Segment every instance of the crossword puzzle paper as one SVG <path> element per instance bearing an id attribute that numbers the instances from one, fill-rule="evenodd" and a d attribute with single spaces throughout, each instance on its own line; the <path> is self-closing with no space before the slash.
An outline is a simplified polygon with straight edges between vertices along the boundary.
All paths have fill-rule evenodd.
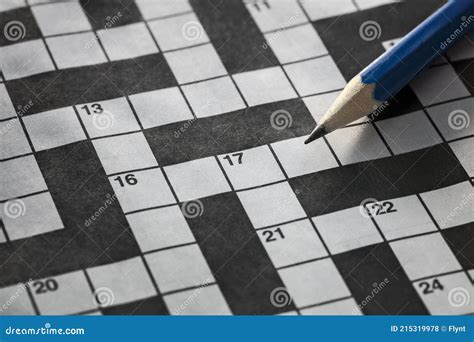
<path id="1" fill-rule="evenodd" d="M 1 183 L 0 200 L 0 314 L 14 314 L 234 314 L 343 315 L 376 314 L 473 314 L 474 220 L 474 36 L 470 34 L 379 111 L 307 146 L 302 142 L 349 79 L 440 6 L 441 1 L 410 1 L 404 4 L 378 0 L 225 0 L 163 0 L 77 1 L 9 0 L 0 2 L 0 80 Z"/>

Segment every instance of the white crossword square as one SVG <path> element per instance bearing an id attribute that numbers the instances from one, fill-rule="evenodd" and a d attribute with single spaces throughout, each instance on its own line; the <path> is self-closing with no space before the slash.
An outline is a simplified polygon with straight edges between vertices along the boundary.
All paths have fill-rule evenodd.
<path id="1" fill-rule="evenodd" d="M 2 166 L 0 169 L 0 178 L 2 181 L 2 190 L 0 193 L 0 200 L 5 200 L 41 191 L 46 190 L 47 186 L 34 156 L 30 155 L 23 157 L 17 158 L 2 162 Z"/>
<path id="2" fill-rule="evenodd" d="M 97 33 L 108 57 L 113 61 L 134 58 L 141 56 L 158 53 L 159 51 L 153 39 L 144 23 L 136 23 L 122 26 L 109 28 L 97 31 Z"/>
<path id="3" fill-rule="evenodd" d="M 0 145 L 0 160 L 8 158 L 17 156 L 32 152 L 25 134 L 18 118 L 13 118 L 13 119 L 5 121 L 0 122 L 0 130 L 1 134 Z"/>
<path id="4" fill-rule="evenodd" d="M 337 167 L 338 163 L 332 154 L 324 139 L 317 140 L 310 144 L 304 144 L 305 136 L 297 138 L 290 139 L 277 142 L 272 144 L 272 146 L 282 166 L 290 178 L 295 177 L 331 168 Z"/>
<path id="5" fill-rule="evenodd" d="M 182 87 L 183 91 L 191 106 L 197 118 L 220 114 L 233 111 L 240 109 L 245 108 L 245 104 L 229 76 L 187 85 Z"/>
<path id="6" fill-rule="evenodd" d="M 193 199 L 205 197 L 230 191 L 230 187 L 216 160 L 212 157 L 207 157 L 165 167 L 164 169 L 180 201 L 188 201 Z"/>
<path id="7" fill-rule="evenodd" d="M 23 1 L 13 0 L 5 0 L 0 3 L 0 12 L 8 11 L 13 9 L 20 8 L 25 6 L 25 4 Z"/>
<path id="8" fill-rule="evenodd" d="M 149 22 L 149 26 L 158 44 L 163 51 L 173 50 L 197 45 L 209 42 L 209 38 L 204 30 L 197 17 L 194 13 L 177 16 L 173 16 L 168 18 L 154 20 Z"/>
<path id="9" fill-rule="evenodd" d="M 347 127 L 334 131 L 326 136 L 328 141 L 341 163 L 344 165 L 390 156 L 389 152 L 373 126 L 368 124 L 364 124 L 362 125 Z"/>
<path id="10" fill-rule="evenodd" d="M 301 307 L 316 304 L 350 296 L 350 293 L 344 281 L 330 257 L 325 259 L 316 261 L 280 270 L 279 273 L 288 291 L 297 307 Z"/>
<path id="11" fill-rule="evenodd" d="M 87 139 L 77 116 L 72 107 L 67 107 L 30 115 L 23 117 L 23 121 L 33 144 L 35 151 L 39 151 L 65 145 Z"/>
<path id="12" fill-rule="evenodd" d="M 107 62 L 107 59 L 95 35 L 91 32 L 87 32 L 83 33 L 73 34 L 70 35 L 47 38 L 46 42 L 59 69 L 69 68 L 97 64 Z"/>
<path id="13" fill-rule="evenodd" d="M 64 227 L 55 205 L 50 194 L 48 192 L 18 199 L 13 199 L 1 204 L 3 210 L 1 215 L 5 228 L 10 240 L 16 240 L 57 230 Z M 18 215 L 16 211 L 12 212 L 15 207 L 19 208 L 19 212 L 20 216 L 16 217 Z M 16 215 L 8 215 L 9 211 Z"/>
<path id="14" fill-rule="evenodd" d="M 164 55 L 171 69 L 179 84 L 188 83 L 225 75 L 228 73 L 211 43 L 203 45 L 165 53 Z"/>
<path id="15" fill-rule="evenodd" d="M 473 151 L 472 146 L 474 146 L 474 137 L 468 138 L 449 143 L 449 145 L 468 175 L 472 178 L 474 175 L 474 155 Z"/>
<path id="16" fill-rule="evenodd" d="M 456 273 L 424 280 L 417 282 L 413 284 L 423 302 L 432 315 L 472 315 L 472 299 L 474 295 L 474 288 L 464 272 Z"/>
<path id="17" fill-rule="evenodd" d="M 282 31 L 287 27 L 307 22 L 306 17 L 296 0 L 287 0 L 283 1 L 245 1 L 247 8 L 261 32 L 266 32 L 274 30 L 280 30 Z"/>
<path id="18" fill-rule="evenodd" d="M 133 95 L 129 96 L 131 101 L 139 119 L 145 129 L 158 126 L 165 125 L 170 123 L 193 119 L 193 116 L 181 93 L 177 87 L 171 87 Z"/>
<path id="19" fill-rule="evenodd" d="M 104 168 L 106 174 L 118 173 L 136 169 L 158 166 L 157 162 L 142 132 L 124 135 L 104 138 L 94 140 L 93 144 Z"/>
<path id="20" fill-rule="evenodd" d="M 98 102 L 82 104 L 76 105 L 77 111 L 88 133 L 91 138 L 135 131 L 140 130 L 140 127 L 125 97 Z"/>
<path id="21" fill-rule="evenodd" d="M 210 269 L 201 251 L 197 245 L 192 245 L 168 249 L 149 254 L 145 256 L 147 262 L 160 290 L 162 293 L 210 283 L 215 281 Z"/>
<path id="22" fill-rule="evenodd" d="M 442 143 L 442 140 L 431 123 L 428 119 L 423 111 L 418 111 L 413 113 L 403 115 L 398 117 L 382 120 L 375 123 L 376 124 L 385 140 L 395 154 L 405 153 Z"/>
<path id="23" fill-rule="evenodd" d="M 164 300 L 172 315 L 230 315 L 232 314 L 218 285 L 209 285 L 211 286 L 200 287 L 196 289 L 176 293 L 164 296 Z"/>
<path id="24" fill-rule="evenodd" d="M 256 105 L 285 100 L 297 97 L 297 95 L 280 66 L 246 72 L 233 75 L 233 77 L 238 87 L 243 95 L 249 106 L 256 106 Z"/>
<path id="25" fill-rule="evenodd" d="M 37 39 L 6 46 L 0 47 L 0 69 L 2 70 L 5 80 L 8 80 L 25 77 L 54 70 L 54 66 L 48 53 L 45 44 L 41 39 Z"/>
<path id="26" fill-rule="evenodd" d="M 147 0 L 135 0 L 136 4 L 140 10 L 142 15 L 145 20 L 162 17 L 169 16 L 189 12 L 193 10 L 188 0 L 161 0 L 158 2 Z"/>
<path id="27" fill-rule="evenodd" d="M 362 315 L 359 307 L 353 298 L 345 299 L 330 303 L 316 306 L 309 308 L 301 310 L 301 315 L 322 316 L 358 315 Z"/>
<path id="28" fill-rule="evenodd" d="M 260 146 L 258 147 L 242 151 L 218 156 L 220 162 L 235 189 L 238 190 L 266 184 L 286 179 L 268 146 Z"/>
<path id="29" fill-rule="evenodd" d="M 283 30 L 265 34 L 265 39 L 272 49 L 281 64 L 292 62 L 319 56 L 327 53 L 327 49 L 312 25 L 308 23 L 308 24 Z"/>
<path id="30" fill-rule="evenodd" d="M 258 230 L 257 232 L 260 239 L 271 259 L 275 267 L 281 267 L 322 257 L 327 256 L 327 252 L 309 220 L 304 220 L 298 221 L 280 226 L 271 228 Z"/>
<path id="31" fill-rule="evenodd" d="M 42 315 L 61 315 L 76 314 L 81 312 L 95 309 L 97 305 L 92 299 L 92 292 L 83 271 L 82 270 L 32 281 L 31 291 L 39 310 Z M 55 291 L 48 291 L 47 288 L 55 288 Z"/>
<path id="32" fill-rule="evenodd" d="M 78 2 L 60 2 L 58 3 L 53 3 L 30 7 L 43 36 L 55 35 L 83 31 L 88 31 L 92 29 L 88 19 Z"/>
<path id="33" fill-rule="evenodd" d="M 459 100 L 427 108 L 428 113 L 443 136 L 448 141 L 460 138 L 474 135 L 474 98 L 469 98 L 467 99 Z"/>
<path id="34" fill-rule="evenodd" d="M 160 169 L 156 168 L 154 169 L 130 172 L 109 177 L 110 182 L 122 208 L 125 213 L 137 210 L 176 203 L 174 197 Z"/>
<path id="35" fill-rule="evenodd" d="M 283 223 L 306 217 L 306 215 L 290 185 L 286 182 L 276 184 L 249 190 L 238 192 L 238 196 L 245 210 L 251 221 L 254 228 L 259 228 Z"/>
<path id="36" fill-rule="evenodd" d="M 441 229 L 453 227 L 474 221 L 474 191 L 472 185 L 468 182 L 464 182 L 458 184 L 420 194 L 421 197 Z"/>
<path id="37" fill-rule="evenodd" d="M 301 4 L 310 18 L 311 21 L 314 21 L 326 18 L 339 16 L 350 13 L 357 12 L 357 8 L 352 0 L 348 0 L 326 1 L 325 2 L 310 0 L 301 0 Z"/>
<path id="38" fill-rule="evenodd" d="M 421 102 L 425 106 L 432 105 L 437 103 L 468 96 L 471 94 L 468 91 L 452 66 L 448 64 L 429 68 L 424 71 L 411 82 L 411 87 Z"/>
<path id="39" fill-rule="evenodd" d="M 372 205 L 368 205 L 369 212 L 373 213 L 374 218 L 387 240 L 391 240 L 412 235 L 435 231 L 436 227 L 423 206 L 417 197 L 415 195 L 384 201 L 376 202 L 375 207 Z"/>
<path id="40" fill-rule="evenodd" d="M 355 207 L 319 216 L 312 218 L 323 239 L 326 243 L 331 253 L 336 254 L 341 253 L 369 245 L 382 242 L 383 240 L 375 226 L 368 216 L 361 213 L 361 208 Z"/>
<path id="41" fill-rule="evenodd" d="M 35 312 L 29 296 L 27 288 L 27 284 L 20 283 L 6 287 L 0 288 L 0 302 L 5 303 L 9 302 L 10 304 L 5 307 L 1 312 L 2 316 L 25 315 L 35 315 Z M 12 302 L 11 298 L 16 298 Z"/>
<path id="42" fill-rule="evenodd" d="M 405 272 L 411 280 L 432 276 L 437 274 L 460 270 L 461 268 L 453 253 L 444 240 L 440 233 L 432 233 L 434 234 L 424 235 L 396 241 L 389 243 L 391 247 L 398 259 Z"/>
<path id="43" fill-rule="evenodd" d="M 94 295 L 100 307 L 105 307 L 123 304 L 151 297 L 156 295 L 156 291 L 143 262 L 140 257 L 133 258 L 113 263 L 89 268 L 86 271 L 95 290 Z"/>
<path id="44" fill-rule="evenodd" d="M 333 60 L 331 56 L 327 56 L 300 62 L 290 64 L 284 66 L 285 71 L 287 72 L 288 76 L 293 83 L 300 96 L 305 96 L 330 91 L 339 90 L 345 87 L 346 82 Z"/>
<path id="45" fill-rule="evenodd" d="M 158 249 L 171 247 L 177 245 L 195 242 L 194 237 L 187 223 L 179 206 L 171 206 L 130 214 L 126 216 L 135 237 L 143 253 Z"/>
<path id="46" fill-rule="evenodd" d="M 0 82 L 0 118 L 1 120 L 6 119 L 12 117 L 16 117 L 16 113 L 15 108 L 14 108 L 6 88 L 4 84 Z M 1 56 L 0 58 L 0 64 L 1 62 Z M 0 50 L 1 52 L 1 47 Z"/>

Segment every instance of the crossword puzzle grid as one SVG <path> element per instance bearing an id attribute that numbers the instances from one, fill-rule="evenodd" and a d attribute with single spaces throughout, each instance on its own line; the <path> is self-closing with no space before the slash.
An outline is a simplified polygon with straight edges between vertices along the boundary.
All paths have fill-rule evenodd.
<path id="1" fill-rule="evenodd" d="M 446 117 L 453 111 L 462 111 L 473 118 L 472 75 L 459 78 L 474 62 L 472 34 L 424 73 L 404 94 L 412 91 L 408 109 L 396 105 L 370 125 L 361 120 L 312 144 L 303 146 L 304 138 L 346 84 L 348 70 L 340 70 L 343 62 L 333 56 L 330 34 L 319 29 L 340 19 L 385 13 L 395 5 L 377 1 L 341 1 L 337 4 L 310 1 L 233 1 L 214 11 L 210 1 L 126 1 L 126 10 L 109 1 L 107 11 L 88 1 L 38 4 L 29 0 L 2 3 L 5 18 L 23 19 L 28 33 L 24 41 L 0 44 L 0 116 L 2 169 L 0 250 L 1 314 L 438 314 L 472 314 L 472 305 L 453 304 L 453 295 L 473 296 L 473 223 L 474 125 L 452 130 Z M 162 78 L 149 90 L 146 78 L 122 96 L 111 96 L 115 89 L 89 94 L 64 88 L 64 97 L 54 101 L 43 93 L 25 100 L 43 80 L 100 73 L 114 63 L 132 59 L 138 64 L 152 57 L 161 63 L 156 67 Z M 272 304 L 272 292 L 284 288 L 293 300 L 284 306 Z M 273 127 L 271 114 L 280 111 L 292 122 L 285 128 Z M 400 35 L 394 34 L 369 46 L 382 49 L 391 47 Z M 22 215 L 7 215 L 9 205 L 23 207 Z M 99 77 L 113 80 L 115 69 L 111 69 Z M 185 211 L 192 205 L 199 213 Z M 359 204 L 372 197 L 365 208 Z M 247 59 L 234 58 L 248 53 Z"/>

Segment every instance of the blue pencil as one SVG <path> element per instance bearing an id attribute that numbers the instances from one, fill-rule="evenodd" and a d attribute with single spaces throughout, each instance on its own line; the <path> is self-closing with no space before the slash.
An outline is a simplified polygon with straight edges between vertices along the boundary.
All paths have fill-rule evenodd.
<path id="1" fill-rule="evenodd" d="M 372 112 L 392 97 L 435 59 L 441 55 L 465 34 L 474 28 L 474 0 L 450 0 L 407 35 L 397 44 L 374 61 L 351 80 L 326 113 L 305 142 L 307 144 Z"/>

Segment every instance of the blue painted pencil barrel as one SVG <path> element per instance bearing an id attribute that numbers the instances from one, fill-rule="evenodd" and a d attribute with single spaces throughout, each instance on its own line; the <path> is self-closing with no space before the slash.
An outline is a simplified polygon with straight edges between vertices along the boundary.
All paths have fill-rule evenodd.
<path id="1" fill-rule="evenodd" d="M 362 81 L 367 84 L 376 83 L 374 98 L 379 101 L 387 100 L 396 94 L 399 90 L 413 79 L 417 74 L 448 49 L 466 33 L 474 28 L 474 0 L 450 0 L 443 6 L 419 25 L 391 49 L 382 55 L 361 72 Z"/>

